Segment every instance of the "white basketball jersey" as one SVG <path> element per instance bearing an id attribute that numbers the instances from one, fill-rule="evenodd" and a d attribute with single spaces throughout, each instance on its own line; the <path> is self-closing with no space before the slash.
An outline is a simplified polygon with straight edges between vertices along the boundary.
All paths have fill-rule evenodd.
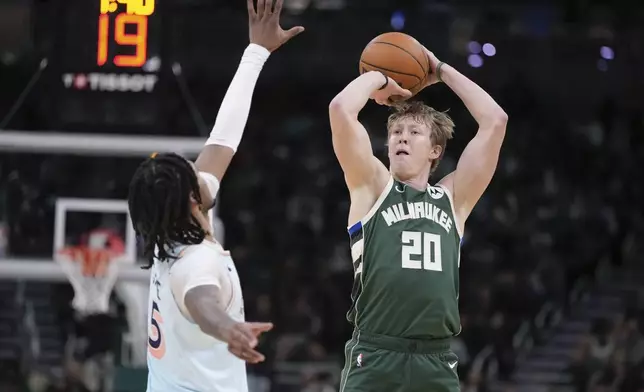
<path id="1" fill-rule="evenodd" d="M 178 277 L 180 267 L 194 266 L 198 263 L 217 263 L 220 273 L 220 291 L 224 297 L 222 303 L 227 304 L 226 311 L 235 320 L 244 321 L 243 299 L 239 278 L 232 258 L 220 245 L 205 240 L 202 244 L 181 247 L 173 251 L 181 257 L 175 261 L 165 262 L 155 261 L 151 271 L 148 326 L 149 332 L 147 361 L 149 370 L 147 392 L 187 391 L 194 392 L 248 392 L 245 362 L 232 355 L 228 350 L 226 344 L 202 332 L 196 324 L 184 316 L 177 302 L 182 303 L 183 298 L 174 298 L 170 278 L 174 270 Z"/>

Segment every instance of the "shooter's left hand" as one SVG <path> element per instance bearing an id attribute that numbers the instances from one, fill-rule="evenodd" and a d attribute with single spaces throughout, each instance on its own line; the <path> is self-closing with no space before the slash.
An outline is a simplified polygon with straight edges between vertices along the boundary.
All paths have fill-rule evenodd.
<path id="1" fill-rule="evenodd" d="M 421 90 L 431 85 L 439 82 L 437 71 L 437 66 L 440 61 L 433 53 L 426 48 L 424 48 L 426 53 L 429 65 L 429 70 L 427 76 L 423 82 Z"/>

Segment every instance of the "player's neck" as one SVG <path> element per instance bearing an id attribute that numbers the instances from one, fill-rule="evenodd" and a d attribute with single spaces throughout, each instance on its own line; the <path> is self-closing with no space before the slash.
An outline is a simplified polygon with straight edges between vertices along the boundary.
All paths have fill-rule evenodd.
<path id="1" fill-rule="evenodd" d="M 426 191 L 428 182 L 423 180 L 413 179 L 414 180 L 409 180 L 401 181 L 401 182 L 414 189 L 418 191 Z"/>
<path id="2" fill-rule="evenodd" d="M 428 181 L 428 175 L 423 174 L 411 177 L 402 177 L 392 173 L 392 175 L 396 180 L 405 184 L 410 187 L 419 191 L 423 191 L 427 189 Z"/>
<path id="3" fill-rule="evenodd" d="M 203 213 L 199 210 L 193 210 L 193 215 L 206 234 L 204 239 L 213 242 L 215 242 L 213 235 L 213 228 L 206 213 Z"/>

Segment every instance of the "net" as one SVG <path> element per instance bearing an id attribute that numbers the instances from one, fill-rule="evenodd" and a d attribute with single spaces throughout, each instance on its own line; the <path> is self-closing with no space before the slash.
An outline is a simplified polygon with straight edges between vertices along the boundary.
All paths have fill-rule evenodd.
<path id="1" fill-rule="evenodd" d="M 75 295 L 72 304 L 75 310 L 84 315 L 108 312 L 110 295 L 117 279 L 119 270 L 118 253 L 108 249 L 99 249 L 86 246 L 66 247 L 56 254 L 55 260 L 67 276 L 74 290 Z"/>

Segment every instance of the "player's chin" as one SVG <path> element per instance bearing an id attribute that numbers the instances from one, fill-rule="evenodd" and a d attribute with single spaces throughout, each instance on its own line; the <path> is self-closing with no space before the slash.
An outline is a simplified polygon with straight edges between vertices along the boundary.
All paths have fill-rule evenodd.
<path id="1" fill-rule="evenodd" d="M 397 178 L 401 180 L 405 180 L 414 178 L 422 174 L 425 168 L 423 163 L 415 162 L 411 160 L 406 160 L 392 165 L 392 173 L 397 175 Z"/>
<path id="2" fill-rule="evenodd" d="M 390 162 L 393 172 L 402 171 L 407 171 L 411 169 L 412 165 L 412 160 L 410 155 L 401 154 L 390 156 Z"/>
<path id="3" fill-rule="evenodd" d="M 411 172 L 413 172 L 412 167 L 409 162 L 401 161 L 395 161 L 391 160 L 391 171 L 394 176 L 399 179 L 403 179 L 409 177 Z"/>

